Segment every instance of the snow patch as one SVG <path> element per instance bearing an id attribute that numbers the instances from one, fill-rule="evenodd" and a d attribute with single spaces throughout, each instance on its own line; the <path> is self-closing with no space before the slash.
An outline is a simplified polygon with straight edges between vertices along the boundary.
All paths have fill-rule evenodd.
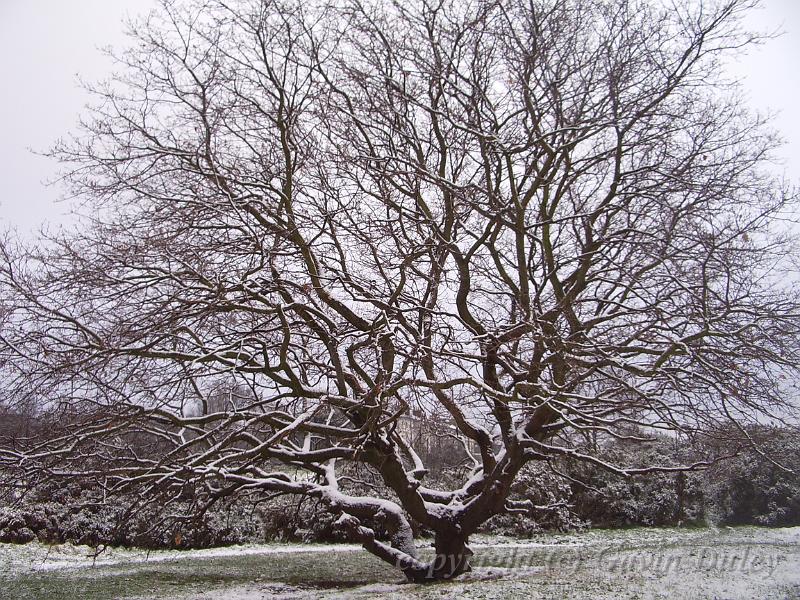
<path id="1" fill-rule="evenodd" d="M 17 554 L 16 567 L 34 572 L 109 566 L 137 563 L 154 563 L 192 559 L 208 559 L 222 557 L 260 555 L 363 551 L 362 546 L 355 544 L 271 545 L 239 546 L 194 550 L 179 550 L 151 551 L 111 548 L 95 558 L 93 549 L 87 546 L 74 546 L 67 544 L 50 546 L 32 543 L 23 546 L 0 544 L 0 546 L 11 546 Z"/>

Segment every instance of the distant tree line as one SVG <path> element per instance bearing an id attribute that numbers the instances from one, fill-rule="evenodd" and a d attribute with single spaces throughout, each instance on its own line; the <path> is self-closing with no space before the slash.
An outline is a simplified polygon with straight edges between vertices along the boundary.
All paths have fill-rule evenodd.
<path id="1" fill-rule="evenodd" d="M 542 508 L 532 516 L 503 516 L 495 519 L 494 525 L 516 534 L 529 534 L 547 528 L 648 526 L 729 525 L 800 526 L 800 437 L 795 431 L 780 426 L 751 429 L 750 434 L 761 442 L 760 449 L 729 447 L 722 434 L 718 440 L 705 440 L 701 445 L 687 446 L 681 440 L 665 438 L 646 444 L 633 444 L 622 441 L 607 442 L 604 449 L 609 459 L 623 461 L 633 465 L 662 460 L 683 460 L 688 463 L 709 452 L 730 457 L 716 462 L 707 469 L 695 471 L 654 473 L 622 477 L 601 468 L 576 461 L 565 460 L 549 469 L 530 469 L 517 481 L 516 493 L 548 508 Z M 554 489 L 553 479 L 560 482 L 558 496 L 546 496 L 543 491 Z"/>

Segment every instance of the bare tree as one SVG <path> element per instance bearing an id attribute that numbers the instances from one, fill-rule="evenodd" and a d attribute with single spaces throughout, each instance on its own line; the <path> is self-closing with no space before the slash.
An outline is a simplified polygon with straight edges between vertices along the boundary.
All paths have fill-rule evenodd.
<path id="1" fill-rule="evenodd" d="M 42 436 L 0 451 L 0 463 L 53 477 L 95 473 L 109 488 L 178 494 L 187 483 L 204 489 L 208 502 L 236 493 L 299 493 L 320 499 L 370 552 L 400 567 L 411 581 L 454 577 L 469 569 L 468 536 L 493 515 L 532 508 L 507 496 L 523 464 L 569 456 L 624 473 L 702 467 L 659 463 L 636 470 L 605 461 L 596 435 L 638 439 L 665 430 L 692 437 L 731 421 L 744 436 L 748 422 L 786 420 L 794 409 L 785 379 L 798 375 L 798 305 L 788 238 L 781 229 L 796 197 L 767 167 L 776 141 L 759 119 L 749 116 L 720 74 L 722 61 L 753 40 L 739 28 L 740 17 L 755 1 L 553 0 L 330 1 L 309 6 L 290 0 L 205 0 L 164 6 L 131 29 L 135 45 L 119 57 L 119 75 L 94 90 L 98 101 L 77 134 L 54 150 L 87 214 L 83 231 L 51 237 L 35 249 L 6 243 L 2 271 L 4 386 L 10 403 L 34 396 L 51 415 L 71 414 Z M 456 490 L 426 486 L 427 469 L 397 421 L 413 410 L 445 419 L 475 463 Z M 347 462 L 362 463 L 380 476 L 392 498 L 356 496 L 337 475 Z M 435 559 L 423 561 L 413 546 L 412 521 L 435 532 Z M 236 402 L 209 402 L 222 389 L 236 389 Z M 158 446 L 158 452 L 138 451 L 133 436 Z"/>

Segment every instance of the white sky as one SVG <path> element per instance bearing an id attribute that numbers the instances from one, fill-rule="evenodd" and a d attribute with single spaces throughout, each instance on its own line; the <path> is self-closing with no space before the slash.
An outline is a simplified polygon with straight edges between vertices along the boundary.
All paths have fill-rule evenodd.
<path id="1" fill-rule="evenodd" d="M 87 80 L 98 80 L 110 71 L 110 63 L 97 48 L 109 45 L 118 47 L 126 45 L 121 21 L 125 16 L 146 12 L 155 5 L 155 0 L 0 0 L 0 174 L 3 184 L 0 188 L 0 229 L 15 228 L 22 234 L 31 233 L 45 223 L 68 222 L 69 205 L 55 202 L 62 195 L 57 186 L 45 187 L 43 182 L 54 177 L 57 167 L 51 160 L 34 154 L 29 150 L 45 150 L 73 128 L 88 98 L 78 85 L 77 74 Z M 747 25 L 761 31 L 782 29 L 786 34 L 754 50 L 730 69 L 742 77 L 753 108 L 779 112 L 773 124 L 787 142 L 780 154 L 790 180 L 800 183 L 800 39 L 800 0 L 763 0 L 763 8 L 751 15 Z"/>

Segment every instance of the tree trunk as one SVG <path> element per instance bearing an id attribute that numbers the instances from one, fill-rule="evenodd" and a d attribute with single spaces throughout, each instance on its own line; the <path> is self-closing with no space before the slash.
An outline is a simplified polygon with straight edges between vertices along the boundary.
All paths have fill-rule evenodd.
<path id="1" fill-rule="evenodd" d="M 437 533 L 434 545 L 436 554 L 432 560 L 421 569 L 408 569 L 403 571 L 410 582 L 425 583 L 451 579 L 471 570 L 469 561 L 473 553 L 468 547 L 463 536 Z"/>

